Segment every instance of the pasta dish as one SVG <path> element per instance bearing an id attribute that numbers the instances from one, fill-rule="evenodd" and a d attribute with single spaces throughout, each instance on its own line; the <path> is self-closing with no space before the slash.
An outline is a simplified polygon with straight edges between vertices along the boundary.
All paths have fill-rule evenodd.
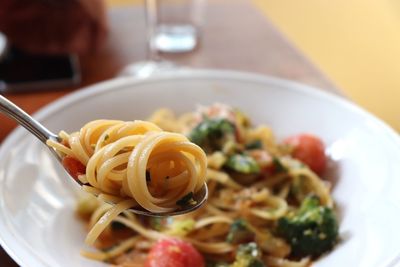
<path id="1" fill-rule="evenodd" d="M 170 169 L 171 164 L 166 164 L 162 155 L 149 160 L 142 170 L 150 169 L 147 176 L 148 187 L 138 184 L 141 190 L 149 190 L 137 202 L 145 207 L 159 209 L 168 209 L 180 199 L 183 203 L 191 200 L 187 193 L 197 189 L 203 180 L 190 180 L 190 168 L 196 168 L 197 173 L 204 174 L 209 190 L 209 199 L 202 208 L 185 215 L 167 218 L 145 217 L 123 211 L 111 221 L 93 244 L 96 249 L 81 252 L 85 257 L 123 267 L 205 267 L 266 267 L 285 266 L 289 267 L 310 266 L 313 261 L 332 249 L 338 241 L 338 224 L 330 191 L 332 186 L 324 177 L 327 161 L 322 140 L 317 136 L 307 133 L 298 134 L 278 141 L 270 128 L 264 125 L 254 126 L 248 117 L 240 111 L 224 104 L 215 104 L 207 107 L 201 107 L 196 111 L 178 116 L 168 109 L 156 110 L 148 120 L 156 125 L 148 124 L 144 127 L 159 127 L 167 132 L 183 135 L 203 149 L 206 154 L 207 168 L 202 162 L 202 157 L 197 149 L 191 147 L 184 150 L 191 155 L 182 160 L 176 153 L 177 169 Z M 94 190 L 114 196 L 115 190 L 121 190 L 126 195 L 133 195 L 133 190 L 122 182 L 122 187 L 113 187 L 113 182 L 117 179 L 119 172 L 105 180 L 100 159 L 96 159 L 93 166 L 88 164 L 82 180 L 94 186 L 89 191 Z M 76 210 L 90 230 L 114 207 L 90 195 L 80 197 Z M 159 193 L 153 186 L 173 178 L 177 180 L 170 187 L 182 186 L 181 194 L 171 197 L 172 201 L 153 201 Z M 102 144 L 98 141 L 93 149 L 89 145 L 93 142 L 87 141 L 87 151 L 101 151 Z M 67 138 L 73 151 L 74 145 L 75 134 Z M 107 135 L 96 134 L 95 140 L 105 140 Z M 91 174 L 93 168 L 100 170 L 95 178 Z M 142 171 L 140 178 L 141 183 L 147 182 Z M 116 157 L 125 157 L 123 150 Z M 87 160 L 82 154 L 83 163 Z M 63 151 L 67 156 L 70 151 Z"/>

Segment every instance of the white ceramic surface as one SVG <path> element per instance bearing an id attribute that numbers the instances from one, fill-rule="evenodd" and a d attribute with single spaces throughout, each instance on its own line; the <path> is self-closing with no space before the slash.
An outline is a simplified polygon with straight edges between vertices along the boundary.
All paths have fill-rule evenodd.
<path id="1" fill-rule="evenodd" d="M 400 143 L 398 135 L 383 123 L 371 115 L 347 101 L 303 85 L 257 75 L 233 72 L 211 71 L 191 71 L 178 74 L 144 80 L 123 78 L 96 85 L 69 95 L 53 103 L 34 116 L 55 132 L 62 129 L 69 131 L 77 130 L 87 121 L 100 118 L 129 120 L 145 118 L 159 107 L 169 107 L 179 113 L 193 110 L 197 104 L 207 105 L 216 102 L 222 102 L 240 108 L 252 118 L 255 123 L 266 123 L 274 129 L 278 138 L 300 132 L 311 132 L 322 137 L 327 145 L 327 152 L 332 159 L 337 180 L 333 193 L 334 198 L 338 205 L 341 220 L 340 225 L 341 243 L 330 253 L 314 264 L 318 267 L 335 266 L 367 267 L 384 266 L 394 266 L 400 249 L 400 193 Z M 0 149 L 0 235 L 1 243 L 14 259 L 23 267 L 56 267 L 67 266 L 81 267 L 104 266 L 102 264 L 86 260 L 78 254 L 83 246 L 85 231 L 83 226 L 73 213 L 77 188 L 73 182 L 69 181 L 62 169 L 43 145 L 23 129 L 17 129 L 5 140 Z"/>

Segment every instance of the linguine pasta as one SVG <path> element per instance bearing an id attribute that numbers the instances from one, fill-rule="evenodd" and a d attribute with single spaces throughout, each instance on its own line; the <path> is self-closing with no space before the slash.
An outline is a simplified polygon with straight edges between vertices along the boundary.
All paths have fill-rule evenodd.
<path id="1" fill-rule="evenodd" d="M 154 213 L 161 213 L 177 210 L 179 206 L 179 201 L 197 192 L 204 185 L 206 172 L 206 157 L 202 149 L 188 140 L 183 134 L 162 131 L 159 127 L 152 123 L 143 121 L 126 122 L 114 120 L 96 120 L 88 123 L 78 132 L 70 134 L 62 132 L 58 135 L 63 140 L 59 143 L 48 139 L 47 144 L 61 153 L 64 158 L 63 162 L 65 167 L 83 184 L 81 188 L 106 202 L 116 203 L 114 207 L 109 209 L 94 223 L 86 239 L 86 244 L 93 244 L 102 231 L 121 213 L 129 208 L 139 206 Z M 71 171 L 71 159 L 73 164 L 85 166 L 82 173 Z"/>
<path id="2" fill-rule="evenodd" d="M 124 211 L 124 207 L 117 211 L 110 205 L 98 199 L 85 196 L 78 202 L 78 212 L 88 223 L 88 227 L 94 229 L 104 217 L 111 216 L 112 222 L 95 243 L 96 251 L 83 251 L 83 255 L 92 259 L 111 263 L 117 266 L 143 266 L 149 251 L 159 240 L 171 237 L 178 238 L 193 245 L 207 261 L 208 266 L 251 267 L 249 266 L 290 267 L 309 266 L 314 258 L 318 257 L 322 251 L 315 252 L 311 251 L 316 242 L 332 239 L 324 251 L 328 250 L 336 243 L 337 227 L 334 220 L 331 226 L 332 232 L 318 232 L 317 240 L 310 239 L 310 246 L 297 253 L 298 245 L 279 231 L 284 222 L 294 222 L 284 219 L 301 210 L 301 203 L 317 199 L 320 206 L 304 216 L 304 221 L 322 211 L 329 210 L 328 216 L 335 216 L 331 211 L 334 206 L 328 181 L 322 179 L 308 166 L 293 156 L 293 148 L 282 142 L 277 142 L 270 128 L 264 125 L 252 126 L 248 118 L 241 112 L 225 105 L 217 104 L 209 107 L 201 107 L 198 111 L 178 116 L 168 109 L 157 110 L 148 120 L 156 124 L 157 128 L 151 124 L 143 124 L 140 134 L 149 130 L 159 133 L 158 127 L 164 130 L 186 135 L 206 152 L 207 168 L 205 173 L 202 154 L 195 148 L 189 145 L 175 147 L 173 159 L 179 162 L 179 171 L 172 174 L 176 179 L 176 184 L 171 185 L 171 189 L 181 185 L 180 194 L 170 193 L 172 201 L 153 199 L 156 192 L 146 189 L 143 170 L 149 167 L 143 164 L 140 178 L 141 184 L 135 184 L 146 192 L 138 202 L 148 208 L 165 209 L 173 208 L 177 199 L 201 186 L 203 180 L 187 180 L 195 170 L 201 178 L 204 172 L 209 190 L 209 200 L 203 207 L 189 214 L 165 219 L 144 217 Z M 87 165 L 88 173 L 80 178 L 84 182 L 88 182 L 93 190 L 100 190 L 106 199 L 117 192 L 113 182 L 123 180 L 117 171 L 104 180 L 110 167 L 102 167 L 109 154 L 105 154 L 103 142 L 107 133 L 114 140 L 113 132 L 119 132 L 118 122 L 108 122 L 109 126 L 93 123 L 79 133 L 68 136 L 74 155 L 79 154 L 80 160 Z M 255 245 L 259 252 L 251 265 L 248 257 L 240 258 L 239 248 L 247 244 Z M 150 166 L 161 166 L 150 177 L 159 177 L 165 171 L 163 154 L 146 160 Z M 311 223 L 303 233 L 307 242 L 307 235 L 312 236 L 318 225 L 325 222 L 319 221 L 315 226 Z M 136 196 L 123 181 L 118 188 L 125 196 Z M 101 152 L 91 164 L 87 164 L 87 155 L 92 155 Z M 174 155 L 179 151 L 191 154 L 185 159 Z M 172 145 L 156 148 L 159 153 L 172 149 Z M 91 148 L 91 137 L 97 140 L 95 148 Z M 100 170 L 94 178 L 92 169 Z M 69 151 L 54 147 L 68 155 Z M 86 144 L 84 148 L 73 143 Z M 140 147 L 140 152 L 145 154 L 146 150 Z M 179 137 L 169 134 L 173 140 Z M 106 151 L 115 156 L 112 149 Z M 143 142 L 144 147 L 150 143 Z"/>

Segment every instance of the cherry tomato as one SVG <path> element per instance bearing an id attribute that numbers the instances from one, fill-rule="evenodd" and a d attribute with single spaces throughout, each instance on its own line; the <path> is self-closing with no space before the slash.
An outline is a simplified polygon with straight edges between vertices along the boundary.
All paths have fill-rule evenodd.
<path id="1" fill-rule="evenodd" d="M 78 176 L 86 173 L 86 167 L 78 160 L 70 156 L 65 156 L 62 160 L 62 162 L 63 166 L 67 169 L 68 173 L 76 180 L 78 179 Z"/>
<path id="2" fill-rule="evenodd" d="M 286 139 L 285 142 L 293 147 L 292 156 L 305 164 L 313 171 L 317 174 L 320 175 L 325 171 L 327 159 L 324 151 L 325 149 L 324 144 L 320 138 L 310 134 L 300 134 L 298 135 L 292 136 Z"/>
<path id="3" fill-rule="evenodd" d="M 143 267 L 205 267 L 204 257 L 189 243 L 185 241 L 175 238 L 167 238 L 159 241 L 153 246 L 148 255 L 145 263 Z"/>

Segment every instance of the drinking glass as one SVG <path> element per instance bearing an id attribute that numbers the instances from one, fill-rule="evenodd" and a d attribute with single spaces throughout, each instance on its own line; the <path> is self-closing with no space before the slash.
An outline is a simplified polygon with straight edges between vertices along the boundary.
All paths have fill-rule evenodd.
<path id="1" fill-rule="evenodd" d="M 200 28 L 202 23 L 204 6 L 204 0 L 145 0 L 147 51 L 147 60 L 128 65 L 124 69 L 121 74 L 125 75 L 141 77 L 147 77 L 162 72 L 174 70 L 177 66 L 172 62 L 163 60 L 160 56 L 160 52 L 165 53 L 183 53 L 192 51 L 198 46 L 200 35 Z"/>
<path id="2" fill-rule="evenodd" d="M 202 22 L 203 0 L 147 0 L 148 4 L 148 12 L 150 16 L 153 16 L 151 28 L 153 28 L 150 37 L 155 49 L 162 52 L 171 53 L 191 52 L 197 46 L 200 33 L 200 26 Z"/>

